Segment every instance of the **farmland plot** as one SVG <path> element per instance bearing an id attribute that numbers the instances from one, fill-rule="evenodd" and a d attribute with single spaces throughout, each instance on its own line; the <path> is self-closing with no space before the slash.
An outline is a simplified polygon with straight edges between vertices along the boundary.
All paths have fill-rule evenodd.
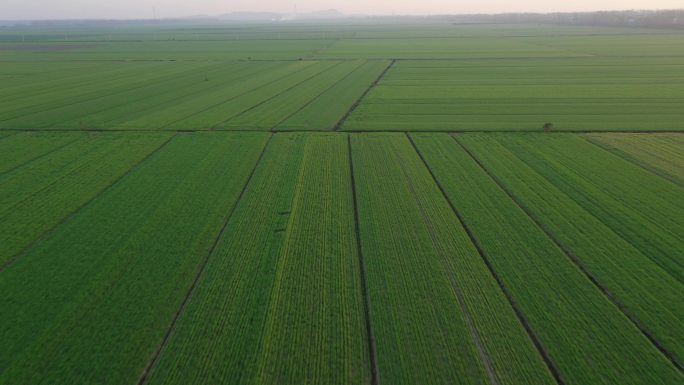
<path id="1" fill-rule="evenodd" d="M 159 69 L 169 66 L 159 63 L 107 63 L 84 68 L 76 64 L 60 65 L 53 67 L 60 70 L 53 72 L 47 69 L 47 64 L 40 64 L 44 72 L 40 74 L 21 76 L 15 84 L 10 83 L 0 91 L 0 99 L 3 103 L 2 108 L 3 113 L 19 106 L 32 106 L 43 100 L 62 102 L 68 101 L 68 97 L 80 96 L 76 94 L 71 94 L 71 90 L 82 89 L 93 89 L 81 87 L 92 87 L 91 83 L 106 80 L 120 80 L 139 74 L 144 74 L 147 68 L 154 68 Z M 16 73 L 16 69 L 6 63 L 1 68 L 1 73 L 8 75 Z M 65 97 L 60 101 L 55 95 L 60 93 Z M 103 86 L 114 83 L 100 83 Z M 32 97 L 35 98 L 34 103 L 30 103 Z M 10 100 L 14 104 L 7 104 Z"/>
<path id="2" fill-rule="evenodd" d="M 378 61 L 366 61 L 320 95 L 311 100 L 299 110 L 276 126 L 276 130 L 333 130 L 345 115 L 362 96 L 390 63 L 383 60 Z"/>
<path id="3" fill-rule="evenodd" d="M 369 382 L 371 372 L 355 235 L 346 136 L 331 134 L 280 134 L 272 139 L 248 187 L 207 265 L 205 272 L 151 374 L 148 384 L 205 384 L 225 383 L 238 384 L 360 384 Z"/>
<path id="4" fill-rule="evenodd" d="M 402 135 L 373 134 L 352 136 L 353 171 L 355 175 L 362 249 L 366 267 L 371 320 L 377 348 L 379 382 L 397 384 L 455 384 L 499 383 L 504 384 L 553 383 L 552 377 L 512 309 L 452 211 L 407 139 Z"/>
<path id="5" fill-rule="evenodd" d="M 652 261 L 649 256 L 642 253 L 560 189 L 518 158 L 493 137 L 473 134 L 457 137 L 538 224 L 551 236 L 561 244 L 570 257 L 581 267 L 606 291 L 613 302 L 634 319 L 636 324 L 666 350 L 675 360 L 682 361 L 684 334 L 683 322 L 684 318 L 684 288 L 681 283 Z"/>
<path id="6" fill-rule="evenodd" d="M 396 40 L 393 35 L 384 38 L 343 39 L 321 50 L 313 57 L 334 59 L 349 58 L 390 59 L 445 59 L 508 58 L 523 57 L 527 58 L 542 57 L 565 57 L 588 56 L 588 54 L 569 52 L 567 50 L 535 44 L 531 44 L 523 39 L 506 39 L 499 37 L 450 37 L 446 36 L 442 37 L 427 36 L 419 39 L 415 35 Z"/>
<path id="7" fill-rule="evenodd" d="M 0 58 L 7 61 L 26 61 L 30 62 L 45 61 L 167 61 L 171 60 L 198 61 L 211 60 L 215 61 L 238 60 L 295 60 L 314 56 L 317 51 L 330 44 L 330 40 L 321 38 L 295 39 L 278 38 L 264 39 L 252 38 L 251 28 L 230 32 L 224 39 L 214 40 L 200 39 L 191 32 L 184 33 L 182 38 L 175 41 L 168 37 L 162 40 L 163 28 L 148 27 L 140 30 L 138 34 L 127 41 L 105 41 L 109 36 L 103 36 L 93 42 L 83 42 L 78 35 L 65 40 L 65 35 L 53 32 L 52 38 L 65 41 L 49 42 L 51 47 L 63 46 L 63 48 L 44 49 L 45 45 L 35 44 L 35 50 L 29 45 L 26 50 L 22 44 L 5 45 L 6 49 L 0 49 Z M 68 39 L 76 39 L 77 43 L 70 43 Z M 114 36 L 118 29 L 114 28 Z"/>
<path id="8" fill-rule="evenodd" d="M 0 250 L 0 267 L 27 247 L 42 234 L 59 223 L 67 216 L 89 201 L 150 153 L 170 138 L 170 134 L 145 134 L 123 135 L 114 133 L 110 134 L 88 134 L 74 133 L 60 136 L 79 138 L 66 146 L 32 161 L 10 172 L 0 175 L 0 242 L 3 246 Z M 23 138 L 25 142 L 36 143 L 35 138 L 45 135 L 49 138 L 54 134 L 42 134 L 17 135 Z"/>
<path id="9" fill-rule="evenodd" d="M 629 242 L 680 281 L 684 283 L 684 261 L 680 258 L 684 245 L 684 202 L 681 188 L 657 176 L 575 136 L 559 136 L 529 135 L 524 137 L 500 137 L 500 141 L 521 159 Z"/>
<path id="10" fill-rule="evenodd" d="M 259 129 L 270 130 L 277 126 L 280 122 L 296 113 L 310 102 L 326 92 L 358 68 L 362 63 L 355 61 L 346 61 L 338 63 L 315 76 L 306 79 L 300 83 L 280 93 L 249 109 L 218 126 L 218 128 L 227 129 L 235 128 L 240 129 Z"/>
<path id="11" fill-rule="evenodd" d="M 0 307 L 4 310 L 0 322 L 0 339 L 4 343 L 0 354 L 0 384 L 72 384 L 76 383 L 127 384 L 135 382 L 164 334 L 227 216 L 256 162 L 267 137 L 263 135 L 214 133 L 207 135 L 179 135 L 47 237 L 14 262 L 0 274 Z"/>
<path id="12" fill-rule="evenodd" d="M 412 134 L 418 148 L 454 206 L 459 212 L 504 285 L 529 321 L 531 327 L 557 367 L 563 381 L 568 384 L 631 383 L 638 384 L 678 382 L 681 376 L 666 358 L 640 332 L 582 273 L 554 242 L 546 236 L 527 215 L 449 135 Z M 635 279 L 630 287 L 640 294 L 641 306 L 649 306 L 663 318 L 676 304 L 666 302 L 677 297 L 668 284 L 679 284 L 671 279 L 664 284 L 649 282 L 666 291 L 658 305 L 649 305 L 654 299 L 642 291 L 649 288 Z M 500 159 L 506 165 L 507 159 L 492 146 L 476 147 L 492 154 L 489 158 Z M 624 268 L 613 273 L 618 279 Z M 645 268 L 642 273 L 647 274 L 655 269 Z M 468 144 L 477 142 L 471 138 L 465 139 Z M 529 177 L 519 183 L 530 183 Z M 668 326 L 677 328 L 676 323 Z"/>
<path id="13" fill-rule="evenodd" d="M 551 37 L 537 36 L 526 40 L 533 44 L 551 44 L 559 49 L 570 50 L 574 52 L 581 52 L 598 56 L 617 57 L 630 62 L 633 58 L 648 57 L 668 57 L 680 59 L 684 54 L 684 39 L 681 33 L 666 31 L 655 29 L 638 28 L 630 30 L 634 32 L 647 32 L 633 35 L 622 32 L 594 36 L 590 39 L 574 36 L 555 36 Z M 613 31 L 620 32 L 620 28 Z"/>
<path id="14" fill-rule="evenodd" d="M 249 23 L 205 20 L 149 22 L 45 23 L 0 28 L 0 385 L 184 385 L 188 384 L 493 385 L 684 385 L 684 143 L 684 32 L 676 30 L 529 24 L 460 24 L 455 18 L 357 20 Z"/>
<path id="15" fill-rule="evenodd" d="M 42 82 L 35 78 L 30 86 L 16 86 L 14 91 L 0 91 L 0 100 L 6 101 L 0 107 L 0 128 L 13 129 L 183 129 L 271 130 L 281 125 L 290 129 L 332 129 L 386 67 L 387 62 L 344 61 L 244 62 L 235 61 L 222 63 L 186 63 L 122 64 L 118 67 L 99 67 L 84 70 L 82 76 L 69 76 L 65 79 L 53 79 Z"/>
<path id="16" fill-rule="evenodd" d="M 254 66 L 243 63 L 223 63 L 214 67 L 198 69 L 186 76 L 178 76 L 173 79 L 151 87 L 141 88 L 128 95 L 128 99 L 124 99 L 122 103 L 108 102 L 105 108 L 71 120 L 60 123 L 59 127 L 68 128 L 80 125 L 89 128 L 103 129 L 120 128 L 121 122 L 127 122 L 154 111 L 160 106 L 174 105 L 178 102 L 211 92 L 215 90 L 230 87 L 234 81 L 252 72 Z M 157 128 L 155 127 L 133 127 L 137 128 Z"/>
<path id="17" fill-rule="evenodd" d="M 673 134 L 592 134 L 585 137 L 592 142 L 601 146 L 607 150 L 625 158 L 644 168 L 672 181 L 684 187 L 684 136 Z"/>
<path id="18" fill-rule="evenodd" d="M 166 127 L 171 128 L 220 128 L 232 119 L 253 110 L 293 88 L 329 70 L 339 64 L 338 62 L 300 62 L 287 65 L 287 73 L 275 77 L 270 74 L 267 82 L 261 82 L 255 87 L 246 89 L 239 94 L 226 100 L 222 100 L 197 114 L 175 122 Z M 252 87 L 254 83 L 245 83 L 247 87 Z M 251 129 L 247 127 L 241 129 Z M 233 127 L 239 129 L 242 127 Z"/>
<path id="19" fill-rule="evenodd" d="M 95 72 L 94 69 L 118 67 L 116 63 L 100 62 L 87 62 L 71 63 L 67 62 L 59 63 L 52 63 L 49 67 L 44 63 L 3 63 L 0 73 L 0 79 L 3 83 L 3 88 L 0 92 L 3 95 L 25 89 L 27 87 L 34 87 L 49 82 L 53 82 L 58 79 L 73 78 L 81 75 L 86 71 Z"/>
<path id="20" fill-rule="evenodd" d="M 215 82 L 219 87 L 214 87 L 192 95 L 184 95 L 180 98 L 171 100 L 146 109 L 141 113 L 135 116 L 126 116 L 112 122 L 112 127 L 133 130 L 141 128 L 158 129 L 167 129 L 177 122 L 186 122 L 187 126 L 178 124 L 174 128 L 198 129 L 211 127 L 196 121 L 192 123 L 191 117 L 201 116 L 212 107 L 224 103 L 228 100 L 234 99 L 251 90 L 273 81 L 297 69 L 302 68 L 302 64 L 293 64 L 287 65 L 276 62 L 262 62 L 239 65 L 228 76 L 229 82 Z M 205 77 L 204 82 L 214 82 L 214 78 Z"/>
<path id="21" fill-rule="evenodd" d="M 626 64 L 614 60 L 588 58 L 568 60 L 539 60 L 502 64 L 499 60 L 470 62 L 448 61 L 399 61 L 367 96 L 346 122 L 344 128 L 348 130 L 451 131 L 477 131 L 482 130 L 505 131 L 540 131 L 548 122 L 556 130 L 594 130 L 599 131 L 622 130 L 681 130 L 683 117 L 680 107 L 684 98 L 684 80 L 681 63 L 661 63 L 656 60 Z"/>
<path id="22" fill-rule="evenodd" d="M 7 102 L 1 108 L 0 127 L 16 129 L 205 129 L 270 130 L 290 119 L 296 127 L 323 129 L 332 129 L 380 73 L 387 62 L 341 61 L 299 61 L 295 62 L 273 62 L 179 63 L 160 65 L 139 65 L 88 72 L 79 78 L 50 82 L 41 88 L 40 84 L 17 93 L 4 96 Z"/>
<path id="23" fill-rule="evenodd" d="M 63 112 L 78 116 L 92 112 L 99 108 L 105 108 L 111 100 L 118 95 L 132 92 L 140 88 L 175 78 L 178 74 L 194 67 L 180 66 L 167 63 L 137 64 L 129 66 L 124 66 L 122 71 L 115 74 L 99 73 L 92 79 L 87 72 L 83 78 L 74 81 L 65 87 L 58 86 L 40 91 L 27 92 L 24 96 L 18 95 L 0 104 L 0 128 L 20 128 L 33 129 L 41 127 L 48 127 L 56 122 L 50 118 L 55 118 L 58 123 L 65 117 L 58 113 Z M 200 68 L 208 65 L 201 63 Z M 80 129 L 83 127 L 77 126 L 72 128 Z"/>
<path id="24" fill-rule="evenodd" d="M 117 87 L 115 91 L 110 93 L 100 91 L 97 96 L 74 103 L 62 103 L 59 107 L 42 110 L 14 119 L 2 121 L 2 127 L 11 128 L 76 128 L 80 129 L 95 128 L 102 128 L 106 122 L 99 118 L 99 114 L 110 109 L 142 102 L 159 94 L 175 92 L 191 85 L 204 85 L 208 83 L 203 81 L 204 76 L 210 76 L 216 71 L 221 69 L 222 65 L 201 63 L 201 64 L 194 63 L 190 65 L 179 65 L 173 66 L 166 76 L 159 76 L 159 72 L 150 75 L 149 79 L 132 79 L 134 83 L 126 88 Z"/>
<path id="25" fill-rule="evenodd" d="M 0 175 L 4 174 L 19 167 L 62 148 L 83 137 L 78 133 L 64 133 L 60 134 L 44 133 L 13 133 L 6 132 L 4 137 L 0 139 Z"/>

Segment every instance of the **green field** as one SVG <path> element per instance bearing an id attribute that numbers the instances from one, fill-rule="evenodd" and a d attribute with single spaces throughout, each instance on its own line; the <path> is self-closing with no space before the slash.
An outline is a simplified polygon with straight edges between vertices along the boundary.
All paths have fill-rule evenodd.
<path id="1" fill-rule="evenodd" d="M 443 20 L 379 21 L 240 24 L 171 23 L 87 26 L 0 27 L 0 385 L 66 384 L 131 385 L 240 384 L 460 384 L 505 385 L 684 384 L 684 32 L 673 30 L 520 24 L 456 24 Z"/>

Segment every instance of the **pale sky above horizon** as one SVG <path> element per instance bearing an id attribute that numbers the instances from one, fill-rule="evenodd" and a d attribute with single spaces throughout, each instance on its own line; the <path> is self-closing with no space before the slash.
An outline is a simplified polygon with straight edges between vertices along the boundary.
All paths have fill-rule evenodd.
<path id="1" fill-rule="evenodd" d="M 92 18 L 121 19 L 136 18 L 148 19 L 154 17 L 163 18 L 202 15 L 218 15 L 233 12 L 256 11 L 270 11 L 283 13 L 306 12 L 334 9 L 347 14 L 414 14 L 418 15 L 437 14 L 492 13 L 511 12 L 562 12 L 627 9 L 667 9 L 684 8 L 684 0 L 577 0 L 573 1 L 547 0 L 480 0 L 476 1 L 442 0 L 293 0 L 286 1 L 264 0 L 236 1 L 232 0 L 2 0 L 0 6 L 0 20 L 25 19 L 83 19 Z"/>

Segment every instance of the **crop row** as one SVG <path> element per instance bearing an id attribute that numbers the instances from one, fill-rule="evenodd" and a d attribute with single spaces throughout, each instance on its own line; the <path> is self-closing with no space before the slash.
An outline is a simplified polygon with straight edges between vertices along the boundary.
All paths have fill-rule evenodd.
<path id="1" fill-rule="evenodd" d="M 464 135 L 458 139 L 488 168 L 484 169 L 449 135 L 428 135 L 414 134 L 414 140 L 455 208 L 459 212 L 504 285 L 529 321 L 530 326 L 556 366 L 563 382 L 568 384 L 627 383 L 641 384 L 677 382 L 681 376 L 670 363 L 632 323 L 602 294 L 554 241 L 550 239 L 497 182 L 501 178 L 503 187 L 525 196 L 524 202 L 540 195 L 553 201 L 552 206 L 563 210 L 565 202 L 559 202 L 555 192 L 539 186 L 536 176 L 513 158 L 500 145 L 490 142 L 487 137 Z M 651 287 L 630 281 L 627 274 L 627 282 L 642 300 L 641 305 L 649 306 Z M 658 306 L 650 305 L 660 315 L 676 305 L 674 296 L 665 294 Z M 630 266 L 611 270 L 613 280 L 620 281 L 627 270 Z M 642 274 L 659 273 L 658 268 L 647 260 Z M 602 254 L 591 266 L 610 264 Z M 553 218 L 574 218 L 571 213 Z M 672 294 L 672 290 L 665 284 L 657 287 L 665 288 Z M 529 189 L 524 191 L 518 186 L 523 186 Z"/>
<path id="2" fill-rule="evenodd" d="M 116 384 L 134 383 L 165 332 L 210 248 L 256 162 L 268 136 L 259 134 L 234 134 L 217 133 L 208 135 L 179 135 L 112 186 L 0 273 L 1 309 L 0 332 L 3 348 L 0 352 L 0 384 L 66 384 L 83 383 Z"/>
<path id="3" fill-rule="evenodd" d="M 0 76 L 3 76 L 3 87 L 0 91 L 0 100 L 4 102 L 21 98 L 26 99 L 36 92 L 43 93 L 61 88 L 65 90 L 78 86 L 80 82 L 89 82 L 103 76 L 115 76 L 122 72 L 129 71 L 135 68 L 145 68 L 144 62 L 139 66 L 133 65 L 123 66 L 119 63 L 103 62 L 88 62 L 68 63 L 55 62 L 48 64 L 40 62 L 37 63 L 4 63 L 0 72 Z"/>
<path id="4" fill-rule="evenodd" d="M 681 188 L 662 178 L 575 136 L 566 135 L 552 136 L 529 135 L 524 137 L 499 137 L 499 141 L 504 142 L 507 148 L 528 165 L 618 234 L 678 280 L 684 283 L 684 263 L 678 255 L 684 248 L 684 204 L 681 200 Z"/>
<path id="5" fill-rule="evenodd" d="M 235 129 L 272 129 L 281 121 L 296 113 L 301 108 L 324 92 L 360 65 L 360 62 L 347 61 L 349 62 L 333 62 L 325 63 L 325 70 L 308 77 L 279 92 L 272 93 L 268 98 L 219 125 L 220 128 Z"/>
<path id="6" fill-rule="evenodd" d="M 170 137 L 165 134 L 102 135 L 95 134 L 67 133 L 64 139 L 72 139 L 68 144 L 34 159 L 15 170 L 0 174 L 0 242 L 3 246 L 0 250 L 0 266 L 22 251 L 42 234 L 59 223 L 65 217 L 89 201 L 133 166 Z M 42 140 L 55 137 L 49 133 L 46 138 L 31 134 L 17 134 L 24 144 L 35 144 L 40 145 Z"/>
<path id="7" fill-rule="evenodd" d="M 662 59 L 681 59 L 682 36 L 676 31 L 627 27 L 601 27 L 511 24 L 455 25 L 450 22 L 418 22 L 385 24 L 371 21 L 324 27 L 318 23 L 309 26 L 276 24 L 270 25 L 264 24 L 231 26 L 217 25 L 109 26 L 104 28 L 88 26 L 55 26 L 45 27 L 33 25 L 28 28 L 3 28 L 0 32 L 0 57 L 4 61 L 36 62 L 70 60 L 189 60 L 282 59 L 293 60 L 312 57 L 333 58 L 459 59 L 465 61 L 487 58 L 505 61 L 517 58 L 519 62 L 544 58 L 592 58 L 616 57 L 623 61 L 634 61 L 646 57 Z"/>
<path id="8" fill-rule="evenodd" d="M 628 212 L 628 195 L 634 196 L 649 190 L 651 186 L 645 185 L 624 190 L 625 203 L 602 202 L 600 206 L 591 202 L 591 197 L 581 197 L 577 191 L 567 191 L 560 175 L 540 172 L 532 166 L 529 157 L 525 161 L 517 156 L 520 150 L 515 151 L 515 139 L 511 137 L 491 138 L 467 135 L 460 139 L 501 181 L 540 223 L 559 240 L 614 297 L 623 306 L 663 345 L 681 362 L 684 355 L 681 342 L 684 338 L 684 330 L 681 326 L 684 319 L 684 286 L 671 269 L 659 262 L 678 261 L 679 252 L 673 251 L 673 255 L 665 252 L 660 257 L 640 251 L 638 240 L 620 236 L 621 227 L 616 227 L 601 207 L 612 207 L 615 213 Z M 606 188 L 618 184 L 624 170 L 630 171 L 629 164 L 625 162 L 623 171 L 602 174 L 603 182 L 597 182 L 596 186 Z M 599 156 L 595 161 L 602 165 L 585 174 L 600 174 L 604 164 L 609 171 L 610 162 L 603 162 Z M 682 233 L 681 227 L 676 226 L 660 232 L 661 236 Z M 642 200 L 646 206 L 661 199 L 657 193 Z M 640 223 L 631 221 L 621 224 L 633 226 L 640 224 L 645 232 L 649 225 L 643 218 Z M 579 189 L 585 188 L 584 193 L 591 192 L 587 184 L 578 184 Z M 676 217 L 672 215 L 663 215 L 663 222 Z M 592 152 L 588 151 L 583 157 L 590 159 Z M 682 200 L 676 197 L 669 203 L 676 203 Z M 639 181 L 650 176 L 639 174 Z M 554 162 L 551 156 L 543 162 Z M 561 151 L 557 150 L 558 159 L 562 158 Z M 567 138 L 568 145 L 572 144 L 572 138 Z M 554 140 L 544 139 L 548 145 Z M 578 158 L 575 163 L 582 164 Z"/>
<path id="9" fill-rule="evenodd" d="M 405 135 L 387 134 L 352 136 L 352 151 L 359 209 L 359 228 L 367 270 L 367 281 L 371 316 L 378 356 L 379 382 L 396 384 L 487 383 L 515 384 L 534 383 L 553 383 L 552 376 L 515 313 L 448 204 Z"/>
<path id="10" fill-rule="evenodd" d="M 60 102 L 82 100 L 74 90 L 81 89 L 84 93 L 98 89 L 91 88 L 93 82 L 98 82 L 103 89 L 116 85 L 116 81 L 126 81 L 137 73 L 145 75 L 148 68 L 162 69 L 169 66 L 159 63 L 129 63 L 125 65 L 118 63 L 108 63 L 92 66 L 84 67 L 80 65 L 70 64 L 69 66 L 53 64 L 49 66 L 44 63 L 41 63 L 37 66 L 45 72 L 41 74 L 27 74 L 23 76 L 17 76 L 18 81 L 14 84 L 10 83 L 0 91 L 0 99 L 3 103 L 3 113 L 21 107 L 28 107 L 50 101 Z M 16 73 L 17 68 L 4 66 L 1 73 Z M 51 72 L 47 67 L 59 69 L 56 73 Z M 32 97 L 36 98 L 33 104 L 29 103 Z M 101 82 L 104 80 L 113 80 L 113 82 Z M 61 101 L 56 95 L 62 96 Z"/>
<path id="11" fill-rule="evenodd" d="M 596 134 L 585 137 L 590 141 L 603 147 L 659 175 L 671 180 L 675 183 L 684 186 L 684 136 L 673 134 L 658 134 L 654 135 L 636 134 L 600 135 Z"/>
<path id="12" fill-rule="evenodd" d="M 516 57 L 530 58 L 587 56 L 586 54 L 574 53 L 548 46 L 528 43 L 522 39 L 503 39 L 499 37 L 490 37 L 464 38 L 463 36 L 430 38 L 431 36 L 417 38 L 412 34 L 400 39 L 395 38 L 396 34 L 400 34 L 404 31 L 395 31 L 391 36 L 362 39 L 341 39 L 329 48 L 320 51 L 315 57 L 332 58 L 415 59 L 436 59 L 449 58 L 462 59 Z"/>
<path id="13" fill-rule="evenodd" d="M 299 85 L 308 81 L 312 81 L 336 66 L 340 65 L 340 63 L 332 62 L 315 62 L 311 63 L 305 63 L 306 67 L 300 70 L 295 67 L 286 74 L 268 83 L 263 87 L 251 89 L 237 97 L 232 99 L 227 103 L 222 103 L 212 108 L 202 112 L 191 118 L 210 119 L 205 126 L 201 125 L 189 125 L 184 119 L 174 124 L 176 127 L 195 128 L 227 129 L 226 123 L 239 116 L 246 114 L 279 95 Z M 272 127 L 261 125 L 257 127 L 252 126 L 236 127 L 241 130 L 258 129 L 269 129 Z M 235 129 L 234 126 L 229 129 Z"/>
<path id="14" fill-rule="evenodd" d="M 306 129 L 331 130 L 335 124 L 362 94 L 388 63 L 382 61 L 376 62 L 350 61 L 343 62 L 332 69 L 308 81 L 302 83 L 270 99 L 264 103 L 229 121 L 220 127 L 237 129 L 244 128 L 294 128 L 287 121 L 301 122 L 295 128 Z"/>
<path id="15" fill-rule="evenodd" d="M 67 108 L 82 104 L 86 106 L 103 101 L 109 102 L 115 95 L 130 93 L 150 85 L 168 82 L 183 72 L 197 70 L 196 64 L 189 67 L 172 65 L 168 63 L 150 63 L 126 65 L 112 74 L 108 71 L 99 72 L 94 76 L 76 80 L 70 80 L 63 86 L 57 86 L 52 89 L 28 91 L 4 102 L 0 110 L 2 114 L 1 128 L 26 128 L 43 127 L 54 122 L 42 119 L 55 111 L 68 111 Z M 86 115 L 89 111 L 84 108 L 75 108 L 72 113 Z M 106 107 L 108 103 L 104 103 L 99 107 Z M 207 64 L 203 64 L 198 68 L 207 67 Z M 62 117 L 57 116 L 58 123 Z"/>
<path id="16" fill-rule="evenodd" d="M 210 257 L 204 274 L 151 374 L 149 384 L 225 383 L 280 384 L 324 383 L 329 384 L 368 383 L 370 372 L 358 260 L 356 249 L 348 160 L 345 136 L 281 134 L 272 139 L 214 252 Z"/>
<path id="17" fill-rule="evenodd" d="M 231 83 L 230 87 L 222 87 L 213 91 L 203 93 L 194 98 L 174 102 L 155 111 L 148 111 L 145 115 L 120 124 L 123 128 L 150 127 L 158 127 L 164 129 L 210 129 L 247 108 L 262 101 L 273 93 L 277 93 L 284 85 L 288 87 L 315 72 L 320 70 L 315 62 L 299 62 L 286 65 L 264 66 L 271 63 L 261 63 L 248 66 L 258 70 L 248 77 L 243 74 Z"/>
<path id="18" fill-rule="evenodd" d="M 299 129 L 320 130 L 333 128 L 343 117 L 365 91 L 377 78 L 388 65 L 387 61 L 378 60 L 374 61 L 367 61 L 322 94 L 317 97 L 295 114 L 279 124 L 276 129 L 295 130 Z M 320 112 L 326 110 L 326 115 Z"/>
<path id="19" fill-rule="evenodd" d="M 289 120 L 288 129 L 296 128 L 330 130 L 363 93 L 381 71 L 382 62 L 348 61 L 297 61 L 293 62 L 199 62 L 181 63 L 165 62 L 143 63 L 122 63 L 82 68 L 82 75 L 69 74 L 62 79 L 44 76 L 0 90 L 0 129 L 195 129 L 270 130 Z"/>
<path id="20" fill-rule="evenodd" d="M 0 47 L 0 58 L 5 62 L 41 62 L 46 63 L 64 61 L 195 61 L 260 60 L 295 60 L 311 57 L 319 50 L 333 42 L 321 36 L 307 39 L 288 39 L 286 35 L 279 38 L 267 39 L 253 38 L 252 33 L 239 27 L 235 30 L 231 30 L 226 38 L 207 40 L 193 33 L 182 33 L 183 39 L 173 40 L 166 31 L 166 27 L 140 28 L 132 34 L 128 30 L 132 26 L 127 26 L 123 29 L 115 28 L 111 29 L 113 38 L 117 36 L 118 32 L 125 31 L 129 36 L 123 38 L 128 41 L 92 41 L 92 30 L 86 37 L 75 35 L 66 36 L 59 29 L 50 31 L 43 41 L 34 48 L 20 43 L 16 50 L 17 43 L 9 44 L 5 47 Z M 104 30 L 96 29 L 98 34 Z M 31 33 L 26 33 L 28 39 Z"/>
<path id="21" fill-rule="evenodd" d="M 682 382 L 684 285 L 676 276 L 676 255 L 678 236 L 681 187 L 575 135 L 518 134 L 280 133 L 66 133 L 12 133 L 0 138 L 0 226 L 1 256 L 9 261 L 0 272 L 0 341 L 0 384 L 81 383 L 118 384 L 303 384 L 414 384 L 645 384 Z M 661 238 L 632 239 L 638 224 Z M 342 65 L 333 63 L 307 74 L 331 72 Z M 296 62 L 300 72 L 316 65 Z M 354 63 L 357 73 L 367 64 Z"/>
<path id="22" fill-rule="evenodd" d="M 473 63 L 457 61 L 399 61 L 367 96 L 346 122 L 344 128 L 351 131 L 378 130 L 422 131 L 541 130 L 549 122 L 555 130 L 594 130 L 599 131 L 622 130 L 681 130 L 682 113 L 679 107 L 684 97 L 684 79 L 681 64 L 648 62 L 626 64 L 617 60 L 586 58 L 567 61 L 534 59 L 525 66 L 514 63 L 480 60 Z"/>
<path id="23" fill-rule="evenodd" d="M 158 76 L 164 71 L 159 71 L 148 74 L 139 73 L 131 80 L 133 84 L 125 88 L 118 87 L 110 93 L 99 90 L 90 98 L 74 103 L 61 103 L 58 107 L 33 112 L 29 115 L 23 115 L 16 119 L 6 120 L 3 127 L 17 128 L 118 128 L 110 126 L 115 120 L 128 115 L 126 109 L 131 110 L 132 117 L 136 117 L 136 108 L 147 103 L 157 103 L 157 100 L 175 96 L 192 96 L 194 89 L 208 88 L 216 84 L 223 84 L 220 76 L 212 82 L 208 80 L 218 74 L 224 76 L 231 76 L 231 72 L 237 69 L 227 66 L 214 64 L 210 68 L 206 63 L 199 67 L 194 63 L 188 67 L 184 65 L 169 65 L 165 76 Z M 145 76 L 151 77 L 146 80 Z"/>
<path id="24" fill-rule="evenodd" d="M 0 140 L 0 175 L 20 167 L 61 148 L 82 137 L 77 133 L 30 133 L 2 132 L 3 136 Z"/>
<path id="25" fill-rule="evenodd" d="M 179 117 L 178 113 L 168 109 L 183 101 L 203 96 L 214 91 L 229 88 L 237 81 L 247 77 L 258 76 L 265 71 L 273 70 L 276 66 L 272 63 L 265 63 L 260 66 L 249 66 L 245 64 L 231 65 L 224 64 L 201 72 L 193 71 L 186 76 L 178 76 L 167 82 L 158 83 L 119 95 L 112 99 L 105 102 L 98 100 L 92 108 L 86 107 L 87 115 L 49 126 L 60 128 L 71 128 L 76 127 L 80 124 L 87 128 L 140 128 L 131 124 L 139 118 L 149 119 L 150 114 L 161 109 L 165 110 L 169 117 Z M 145 128 L 160 128 L 157 125 Z"/>

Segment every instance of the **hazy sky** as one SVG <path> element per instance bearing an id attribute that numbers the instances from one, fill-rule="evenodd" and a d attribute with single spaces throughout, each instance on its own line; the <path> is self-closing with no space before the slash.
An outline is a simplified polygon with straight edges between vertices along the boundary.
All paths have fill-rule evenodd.
<path id="1" fill-rule="evenodd" d="M 474 1 L 444 0 L 274 0 L 78 0 L 0 0 L 0 19 L 110 18 L 152 18 L 154 9 L 158 18 L 197 15 L 215 15 L 238 11 L 271 11 L 293 13 L 296 7 L 299 12 L 313 11 L 333 8 L 345 13 L 386 14 L 440 14 L 473 13 L 484 12 L 488 13 L 528 11 L 546 12 L 551 11 L 584 11 L 606 9 L 643 9 L 684 8 L 684 0 L 524 0 L 480 0 Z"/>

